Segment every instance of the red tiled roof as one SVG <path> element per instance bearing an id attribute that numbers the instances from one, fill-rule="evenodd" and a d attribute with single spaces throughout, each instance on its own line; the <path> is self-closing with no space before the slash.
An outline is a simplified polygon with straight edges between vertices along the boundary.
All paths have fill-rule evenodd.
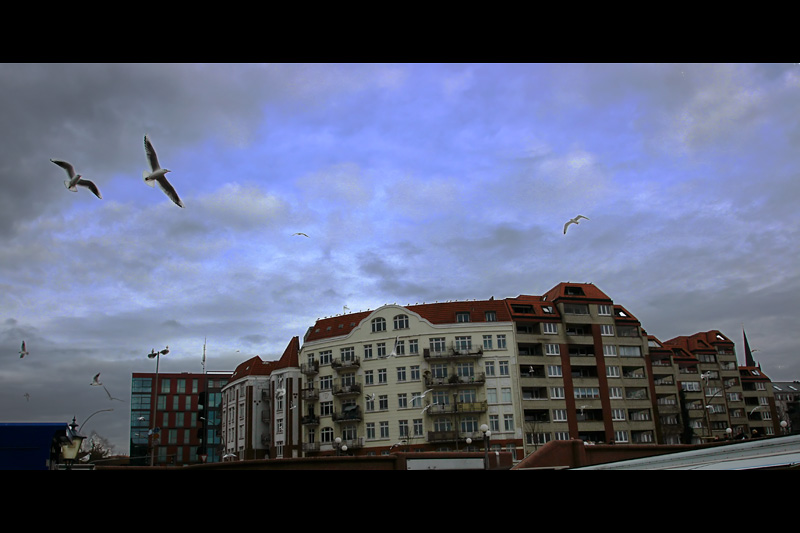
<path id="1" fill-rule="evenodd" d="M 716 351 L 715 345 L 720 344 L 734 344 L 727 337 L 717 330 L 711 330 L 704 332 L 699 332 L 689 336 L 679 336 L 664 342 L 666 344 L 679 346 L 689 352 L 702 351 Z"/>
<path id="2" fill-rule="evenodd" d="M 230 381 L 234 381 L 249 375 L 269 375 L 275 367 L 275 361 L 263 361 L 259 356 L 255 356 L 250 359 L 238 365 L 231 376 Z"/>
<path id="3" fill-rule="evenodd" d="M 503 300 L 489 300 L 459 301 L 409 305 L 400 307 L 417 314 L 422 318 L 434 324 L 443 324 L 456 323 L 456 314 L 462 312 L 469 312 L 471 322 L 486 322 L 485 311 L 494 311 L 496 315 L 496 320 L 502 322 L 512 320 L 508 308 Z M 304 339 L 305 342 L 347 335 L 365 319 L 375 312 L 374 310 L 341 315 L 317 320 L 314 326 L 309 329 Z"/>
<path id="4" fill-rule="evenodd" d="M 546 301 L 551 301 L 564 298 L 576 298 L 603 301 L 611 302 L 611 298 L 593 284 L 589 283 L 581 283 L 561 282 L 544 294 Z M 584 294 L 578 296 L 567 293 L 567 287 L 577 287 L 581 289 Z"/>

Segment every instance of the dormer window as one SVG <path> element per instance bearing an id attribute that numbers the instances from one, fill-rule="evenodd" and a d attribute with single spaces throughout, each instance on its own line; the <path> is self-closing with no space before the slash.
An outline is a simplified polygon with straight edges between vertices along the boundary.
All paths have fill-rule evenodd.
<path id="1" fill-rule="evenodd" d="M 468 312 L 460 312 L 456 313 L 456 322 L 461 323 L 471 322 L 470 321 L 470 313 Z"/>
<path id="2" fill-rule="evenodd" d="M 568 295 L 584 296 L 584 292 L 582 288 L 577 286 L 569 286 L 565 287 L 565 294 Z"/>

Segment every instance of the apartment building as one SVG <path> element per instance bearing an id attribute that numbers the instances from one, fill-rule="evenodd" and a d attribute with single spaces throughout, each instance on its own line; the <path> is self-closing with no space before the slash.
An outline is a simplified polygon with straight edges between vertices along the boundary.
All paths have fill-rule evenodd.
<path id="1" fill-rule="evenodd" d="M 789 382 L 771 382 L 778 415 L 778 423 L 781 428 L 781 434 L 796 433 L 800 427 L 800 381 L 793 381 Z"/>
<path id="2" fill-rule="evenodd" d="M 743 366 L 738 364 L 733 341 L 716 329 L 662 341 L 646 332 L 637 318 L 593 284 L 564 282 L 543 294 L 494 299 L 383 306 L 377 309 L 322 318 L 305 332 L 302 347 L 295 336 L 280 361 L 266 362 L 256 357 L 239 365 L 223 393 L 223 431 L 226 454 L 240 459 L 309 456 L 324 454 L 385 454 L 394 450 L 415 451 L 483 450 L 485 437 L 491 450 L 508 451 L 518 460 L 552 440 L 579 439 L 589 443 L 662 444 L 690 444 L 714 439 L 776 434 L 780 427 L 772 387 L 748 350 Z"/>
<path id="3" fill-rule="evenodd" d="M 305 455 L 340 453 L 353 454 L 381 454 L 397 448 L 408 451 L 480 450 L 487 428 L 491 447 L 518 455 L 522 450 L 521 416 L 513 323 L 503 300 L 481 300 L 408 305 L 385 305 L 373 311 L 346 314 L 320 319 L 307 332 L 300 352 L 301 370 L 306 378 L 301 392 L 303 449 Z"/>
<path id="4" fill-rule="evenodd" d="M 183 373 L 133 373 L 131 390 L 130 465 L 169 465 L 174 466 L 219 461 L 221 390 L 230 377 L 230 372 Z"/>
<path id="5" fill-rule="evenodd" d="M 648 339 L 638 320 L 622 306 L 616 304 L 595 285 L 583 283 L 560 283 L 542 296 L 521 296 L 505 299 L 514 320 L 524 418 L 525 452 L 529 453 L 550 440 L 580 439 L 588 442 L 617 443 L 650 443 L 656 440 L 652 401 L 651 374 L 647 363 Z"/>
<path id="6" fill-rule="evenodd" d="M 222 420 L 223 460 L 270 459 L 300 456 L 300 412 L 299 393 L 302 382 L 302 376 L 298 362 L 299 338 L 294 336 L 278 361 L 265 361 L 256 356 L 238 365 L 223 389 L 221 403 Z"/>

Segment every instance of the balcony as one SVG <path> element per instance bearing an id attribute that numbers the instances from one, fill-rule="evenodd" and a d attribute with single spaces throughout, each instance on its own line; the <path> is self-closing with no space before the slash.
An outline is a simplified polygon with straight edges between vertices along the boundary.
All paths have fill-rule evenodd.
<path id="1" fill-rule="evenodd" d="M 465 376 L 451 375 L 447 377 L 438 377 L 426 375 L 424 380 L 427 387 L 454 387 L 466 385 L 480 385 L 485 383 L 485 373 L 479 373 L 473 376 Z"/>
<path id="2" fill-rule="evenodd" d="M 301 398 L 306 401 L 315 401 L 319 400 L 319 390 L 312 388 L 301 389 Z"/>
<path id="3" fill-rule="evenodd" d="M 474 413 L 485 413 L 488 408 L 488 404 L 485 400 L 481 402 L 460 402 L 453 404 L 432 404 L 426 409 L 426 413 L 430 416 L 448 414 L 454 414 L 459 413 L 463 414 Z"/>
<path id="4" fill-rule="evenodd" d="M 354 422 L 361 421 L 362 415 L 361 408 L 357 406 L 351 406 L 344 409 L 340 412 L 337 411 L 332 414 L 332 420 L 339 423 L 346 422 Z"/>
<path id="5" fill-rule="evenodd" d="M 304 363 L 300 365 L 301 372 L 306 375 L 316 375 L 319 370 L 319 361 L 313 361 L 309 363 Z"/>
<path id="6" fill-rule="evenodd" d="M 301 418 L 301 424 L 304 425 L 311 426 L 315 426 L 319 425 L 320 421 L 320 417 L 315 415 L 306 415 Z"/>
<path id="7" fill-rule="evenodd" d="M 333 386 L 332 393 L 336 396 L 348 396 L 361 394 L 362 390 L 362 387 L 360 383 L 352 383 L 348 384 L 338 384 Z"/>
<path id="8" fill-rule="evenodd" d="M 350 359 L 336 359 L 331 362 L 331 366 L 334 370 L 339 371 L 344 371 L 354 369 L 360 367 L 360 358 L 356 357 Z"/>
<path id="9" fill-rule="evenodd" d="M 441 351 L 432 351 L 428 348 L 423 349 L 423 357 L 428 360 L 444 361 L 453 360 L 476 359 L 482 357 L 483 351 L 483 346 L 473 346 L 451 345 L 450 347 Z"/>

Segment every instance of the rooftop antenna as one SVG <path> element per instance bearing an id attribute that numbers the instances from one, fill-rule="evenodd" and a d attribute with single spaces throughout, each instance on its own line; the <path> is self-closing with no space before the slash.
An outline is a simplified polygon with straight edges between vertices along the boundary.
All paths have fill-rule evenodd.
<path id="1" fill-rule="evenodd" d="M 206 337 L 204 337 L 203 355 L 202 359 L 202 363 L 203 373 L 205 373 L 206 353 Z"/>

